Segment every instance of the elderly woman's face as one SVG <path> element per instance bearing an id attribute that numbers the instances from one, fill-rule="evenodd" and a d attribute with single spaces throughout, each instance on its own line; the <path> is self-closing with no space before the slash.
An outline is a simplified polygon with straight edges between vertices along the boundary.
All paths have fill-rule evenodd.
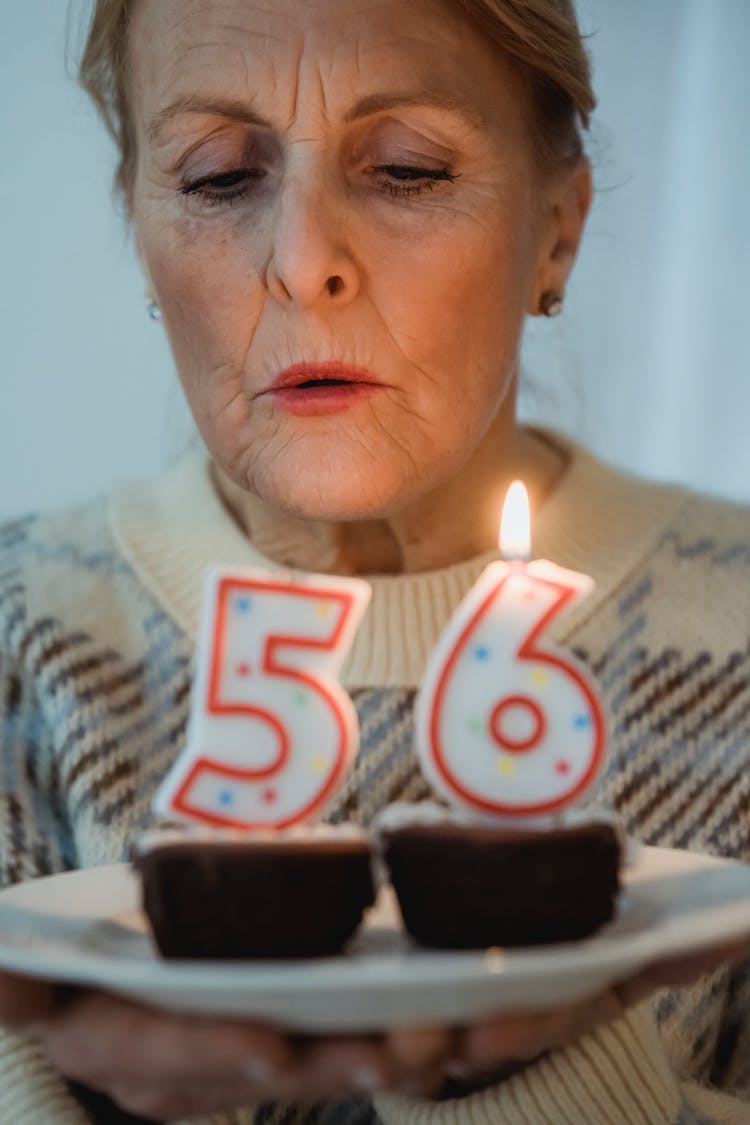
<path id="1" fill-rule="evenodd" d="M 538 286 L 549 238 L 529 143 L 521 82 L 479 32 L 445 0 L 140 0 L 133 28 L 133 98 L 140 148 L 132 208 L 139 250 L 161 309 L 185 392 L 207 447 L 232 478 L 284 509 L 304 516 L 333 519 L 394 512 L 436 489 L 497 438 L 490 429 L 513 384 L 521 324 Z"/>

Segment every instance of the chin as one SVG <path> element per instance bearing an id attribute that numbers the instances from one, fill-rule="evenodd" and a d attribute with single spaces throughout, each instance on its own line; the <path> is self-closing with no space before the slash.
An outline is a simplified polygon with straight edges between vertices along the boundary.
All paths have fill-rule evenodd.
<path id="1" fill-rule="evenodd" d="M 331 522 L 342 522 L 372 518 L 385 518 L 394 514 L 412 499 L 414 487 L 412 482 L 401 482 L 381 474 L 380 479 L 367 479 L 350 467 L 342 467 L 311 473 L 309 468 L 304 472 L 290 468 L 282 472 L 277 471 L 256 475 L 253 489 L 269 504 L 290 516 L 302 519 Z"/>

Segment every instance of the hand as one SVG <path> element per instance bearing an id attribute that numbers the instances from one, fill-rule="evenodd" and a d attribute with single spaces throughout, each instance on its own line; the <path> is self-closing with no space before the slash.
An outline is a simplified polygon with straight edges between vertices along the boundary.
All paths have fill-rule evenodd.
<path id="1" fill-rule="evenodd" d="M 121 1108 L 145 1117 L 170 1120 L 265 1101 L 308 1103 L 327 1098 L 364 1096 L 395 1082 L 382 1041 L 374 1037 L 294 1037 L 265 1025 L 161 1012 L 100 991 L 60 989 L 0 972 L 0 1022 L 32 1034 L 42 1042 L 56 1068 L 68 1078 L 108 1096 Z"/>
<path id="2" fill-rule="evenodd" d="M 511 1075 L 546 1052 L 573 1042 L 601 1025 L 621 1018 L 628 1008 L 635 1006 L 661 988 L 685 985 L 725 964 L 738 963 L 750 954 L 747 942 L 743 940 L 722 945 L 697 953 L 655 962 L 604 992 L 562 1008 L 501 1016 L 458 1029 L 422 1029 L 393 1031 L 389 1037 L 389 1053 L 401 1072 L 424 1075 L 438 1065 L 451 1083 L 453 1095 L 483 1088 Z"/>
<path id="3" fill-rule="evenodd" d="M 721 947 L 698 956 L 657 964 L 598 996 L 563 1009 L 486 1020 L 469 1027 L 396 1030 L 384 1036 L 290 1036 L 265 1025 L 159 1012 L 98 991 L 73 991 L 0 973 L 0 1021 L 32 1031 L 40 1038 L 57 1068 L 68 1077 L 105 1094 L 129 1112 L 163 1120 L 208 1113 L 244 1104 L 272 1101 L 307 1104 L 321 1099 L 365 1096 L 381 1088 L 428 1096 L 438 1094 L 447 1077 L 462 1080 L 469 1089 L 550 1049 L 575 1040 L 601 1023 L 614 1019 L 660 986 L 686 982 L 726 961 L 747 955 L 745 943 Z"/>

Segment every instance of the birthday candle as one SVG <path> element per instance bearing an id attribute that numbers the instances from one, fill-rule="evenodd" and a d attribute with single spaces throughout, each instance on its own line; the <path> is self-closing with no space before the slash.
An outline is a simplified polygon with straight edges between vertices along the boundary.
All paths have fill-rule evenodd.
<path id="1" fill-rule="evenodd" d="M 561 614 L 589 594 L 594 584 L 589 577 L 542 560 L 527 563 L 518 558 L 490 563 L 454 613 L 430 658 L 416 705 L 417 751 L 426 777 L 447 801 L 481 819 L 538 817 L 557 812 L 578 799 L 592 785 L 603 763 L 606 738 L 604 713 L 593 682 L 585 668 L 574 657 L 549 643 L 544 635 Z M 529 531 L 504 521 L 504 554 L 527 555 Z M 509 504 L 518 508 L 518 490 L 512 485 Z M 528 499 L 519 506 L 528 525 Z"/>
<path id="2" fill-rule="evenodd" d="M 237 571 L 216 568 L 206 575 L 187 743 L 157 793 L 152 806 L 159 816 L 246 829 L 284 827 L 309 819 L 327 801 L 345 777 L 358 747 L 358 721 L 350 698 L 336 679 L 369 601 L 371 587 L 360 579 L 310 575 L 291 578 L 253 570 Z"/>

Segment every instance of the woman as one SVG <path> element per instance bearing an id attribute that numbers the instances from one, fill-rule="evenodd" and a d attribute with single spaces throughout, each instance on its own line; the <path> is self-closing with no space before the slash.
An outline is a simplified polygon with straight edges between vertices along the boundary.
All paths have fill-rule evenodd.
<path id="1" fill-rule="evenodd" d="M 595 669 L 614 718 L 610 765 L 596 798 L 645 840 L 748 857 L 745 734 L 750 693 L 742 668 L 748 649 L 745 601 L 750 521 L 743 510 L 616 475 L 563 438 L 521 428 L 513 415 L 524 317 L 559 312 L 589 205 L 592 179 L 578 133 L 593 105 L 585 54 L 568 0 L 357 0 L 98 0 L 82 73 L 121 145 L 120 182 L 152 300 L 167 331 L 183 386 L 207 450 L 150 486 L 126 486 L 72 514 L 16 522 L 4 529 L 0 574 L 4 804 L 1 849 L 4 881 L 121 859 L 150 816 L 150 797 L 183 742 L 201 573 L 213 561 L 368 574 L 374 589 L 371 612 L 357 637 L 344 680 L 359 710 L 363 745 L 353 776 L 326 816 L 368 822 L 385 803 L 426 793 L 411 750 L 411 705 L 427 656 L 450 611 L 495 552 L 499 500 L 512 477 L 525 478 L 536 510 L 537 552 L 596 576 L 597 592 L 559 637 Z M 666 1124 L 747 1120 L 746 970 L 721 963 L 738 950 L 717 950 L 703 958 L 663 965 L 573 1009 L 381 1038 L 290 1040 L 268 1027 L 166 1016 L 96 992 L 61 996 L 48 988 L 2 977 L 0 1013 L 7 1024 L 0 1101 L 13 1123 L 111 1121 L 128 1112 L 162 1120 L 218 1112 L 212 1121 L 457 1121 Z M 691 989 L 664 995 L 656 1013 L 642 1000 L 658 987 L 709 970 Z M 709 619 L 700 600 L 710 581 L 717 596 Z"/>

